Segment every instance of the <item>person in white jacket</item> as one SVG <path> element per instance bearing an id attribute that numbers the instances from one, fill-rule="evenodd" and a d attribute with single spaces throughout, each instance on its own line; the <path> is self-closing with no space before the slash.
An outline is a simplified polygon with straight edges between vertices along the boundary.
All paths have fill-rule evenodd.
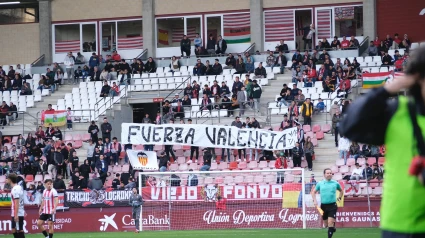
<path id="1" fill-rule="evenodd" d="M 64 60 L 64 64 L 66 68 L 67 76 L 67 80 L 69 80 L 68 82 L 71 84 L 72 82 L 71 80 L 74 80 L 74 65 L 75 63 L 71 53 L 68 53 Z"/>
<path id="2" fill-rule="evenodd" d="M 350 142 L 345 136 L 341 136 L 339 140 L 338 147 L 339 155 L 340 159 L 344 159 L 344 163 L 346 166 L 348 155 L 348 154 L 350 146 Z"/>

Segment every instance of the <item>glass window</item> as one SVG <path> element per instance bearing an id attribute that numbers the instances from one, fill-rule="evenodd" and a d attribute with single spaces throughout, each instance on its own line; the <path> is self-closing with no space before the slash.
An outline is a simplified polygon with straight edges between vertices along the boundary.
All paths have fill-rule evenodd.
<path id="1" fill-rule="evenodd" d="M 78 24 L 71 24 L 67 25 L 56 25 L 55 28 L 55 52 L 58 53 L 63 53 L 71 51 L 72 52 L 79 52 L 80 50 L 80 25 Z"/>
<path id="2" fill-rule="evenodd" d="M 169 47 L 178 47 L 180 46 L 180 42 L 183 37 L 184 33 L 184 18 L 167 18 L 165 19 L 157 19 L 157 31 L 158 29 L 157 46 L 158 48 Z"/>
<path id="3" fill-rule="evenodd" d="M 18 8 L 0 9 L 0 24 L 7 24 L 26 23 L 31 23 L 38 22 L 38 7 L 29 7 L 27 8 Z"/>
<path id="4" fill-rule="evenodd" d="M 207 35 L 208 37 L 211 33 L 214 39 L 217 39 L 217 36 L 222 34 L 221 23 L 222 16 L 211 16 L 211 17 L 207 17 Z"/>
<path id="5" fill-rule="evenodd" d="M 141 20 L 136 20 L 134 21 L 121 21 L 117 22 L 118 42 L 117 46 L 118 50 L 137 49 L 142 49 L 143 47 L 143 21 Z"/>
<path id="6" fill-rule="evenodd" d="M 106 23 L 102 23 L 102 35 L 101 33 L 102 39 L 102 43 L 101 47 L 102 51 L 106 53 L 110 53 L 114 50 L 116 49 L 116 22 L 108 22 Z"/>
<path id="7" fill-rule="evenodd" d="M 361 36 L 363 33 L 363 6 L 348 6 L 346 7 L 336 7 L 334 12 L 335 16 L 335 35 L 340 37 L 345 36 Z"/>
<path id="8" fill-rule="evenodd" d="M 83 24 L 82 27 L 82 34 L 83 48 L 83 52 L 96 52 L 96 25 L 94 24 Z"/>
<path id="9" fill-rule="evenodd" d="M 186 34 L 189 39 L 193 42 L 194 38 L 196 37 L 196 33 L 199 33 L 202 38 L 201 25 L 201 19 L 198 17 L 194 18 L 186 18 Z"/>

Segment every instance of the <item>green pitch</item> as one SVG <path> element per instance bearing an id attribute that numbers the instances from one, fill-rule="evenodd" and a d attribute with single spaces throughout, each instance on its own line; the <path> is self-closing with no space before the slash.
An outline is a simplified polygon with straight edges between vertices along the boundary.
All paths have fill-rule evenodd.
<path id="1" fill-rule="evenodd" d="M 266 238 L 270 237 L 289 238 L 314 238 L 327 237 L 326 229 L 309 229 L 305 230 L 285 229 L 235 229 L 233 230 L 212 230 L 178 231 L 154 231 L 141 232 L 138 234 L 131 232 L 112 232 L 104 233 L 100 232 L 94 233 L 56 233 L 53 238 L 117 238 L 115 237 L 124 238 L 136 237 L 147 238 L 200 238 L 198 237 L 206 238 L 241 238 L 239 237 L 248 238 L 258 238 L 262 237 Z M 380 238 L 380 230 L 377 228 L 337 228 L 337 232 L 334 234 L 333 238 L 357 238 L 361 236 L 371 238 Z M 41 234 L 26 235 L 26 237 L 33 238 L 38 238 L 42 237 L 42 233 Z"/>

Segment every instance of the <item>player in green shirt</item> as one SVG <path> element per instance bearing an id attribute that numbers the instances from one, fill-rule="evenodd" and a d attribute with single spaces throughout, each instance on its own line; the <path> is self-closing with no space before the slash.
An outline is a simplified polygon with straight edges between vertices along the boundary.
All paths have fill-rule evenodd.
<path id="1" fill-rule="evenodd" d="M 324 175 L 325 179 L 316 184 L 315 188 L 311 191 L 312 198 L 315 206 L 318 207 L 316 196 L 317 193 L 320 193 L 321 203 L 320 208 L 323 212 L 322 216 L 325 227 L 328 227 L 328 238 L 331 238 L 336 230 L 335 226 L 337 207 L 337 203 L 336 205 L 337 200 L 340 201 L 343 195 L 343 191 L 340 185 L 337 181 L 333 180 L 332 179 L 333 174 L 331 169 L 328 168 L 324 170 Z M 337 189 L 340 193 L 339 197 L 337 199 L 336 193 Z"/>
<path id="2" fill-rule="evenodd" d="M 394 78 L 392 82 L 373 90 L 364 96 L 359 98 L 351 104 L 344 119 L 340 124 L 339 131 L 349 139 L 361 143 L 379 145 L 385 144 L 386 148 L 385 161 L 385 171 L 381 207 L 380 225 L 383 238 L 425 238 L 425 188 L 424 184 L 425 174 L 425 146 L 421 146 L 425 132 L 425 46 L 413 51 L 404 70 L 404 76 Z M 411 96 L 407 97 L 396 95 L 403 89 L 408 89 Z M 397 97 L 395 100 L 390 97 Z"/>

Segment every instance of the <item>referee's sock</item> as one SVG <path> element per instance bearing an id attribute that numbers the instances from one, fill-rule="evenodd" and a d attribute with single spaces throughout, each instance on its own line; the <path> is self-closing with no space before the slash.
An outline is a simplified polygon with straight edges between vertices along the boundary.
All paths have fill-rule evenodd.
<path id="1" fill-rule="evenodd" d="M 328 230 L 328 238 L 332 238 L 334 232 L 334 228 L 333 227 L 329 227 Z"/>
<path id="2" fill-rule="evenodd" d="M 13 234 L 14 238 L 17 238 L 17 232 L 16 232 L 14 233 Z"/>
<path id="3" fill-rule="evenodd" d="M 44 230 L 43 232 L 42 230 L 42 234 L 45 236 L 43 237 L 48 237 L 48 233 Z"/>
<path id="4" fill-rule="evenodd" d="M 54 233 L 53 235 L 53 233 L 49 233 L 49 238 L 53 238 Z"/>

